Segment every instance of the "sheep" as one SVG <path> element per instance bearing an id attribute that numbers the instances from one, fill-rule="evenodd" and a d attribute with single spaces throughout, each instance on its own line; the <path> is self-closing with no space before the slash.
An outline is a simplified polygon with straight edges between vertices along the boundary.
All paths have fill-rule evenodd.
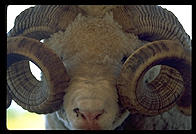
<path id="1" fill-rule="evenodd" d="M 144 5 L 128 5 L 124 6 L 112 5 L 103 6 L 105 5 L 90 6 L 82 5 L 76 6 L 54 5 L 43 5 L 29 8 L 24 11 L 16 18 L 14 27 L 10 31 L 7 36 L 7 108 L 14 99 L 20 106 L 29 111 L 41 114 L 46 114 L 46 129 L 81 130 L 130 130 L 134 129 L 139 130 L 186 129 L 191 129 L 191 111 L 192 107 L 191 98 L 192 83 L 191 72 L 192 63 L 191 54 L 191 40 L 176 17 L 170 12 L 158 6 Z M 34 62 L 41 69 L 43 73 L 41 81 L 37 81 L 30 72 L 29 61 Z M 43 39 L 43 43 L 39 41 Z"/>

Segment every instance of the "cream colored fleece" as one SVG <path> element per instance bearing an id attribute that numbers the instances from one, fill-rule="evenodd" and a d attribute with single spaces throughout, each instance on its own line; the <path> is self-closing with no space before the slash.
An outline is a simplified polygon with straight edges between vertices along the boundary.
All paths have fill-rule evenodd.
<path id="1" fill-rule="evenodd" d="M 67 69 L 70 76 L 78 77 L 84 74 L 88 74 L 93 76 L 109 76 L 105 79 L 109 80 L 112 76 L 112 81 L 117 78 L 119 73 L 122 66 L 121 59 L 122 61 L 123 56 L 128 56 L 136 49 L 145 43 L 139 40 L 136 35 L 130 34 L 125 34 L 122 30 L 121 26 L 114 21 L 112 17 L 112 14 L 106 13 L 103 18 L 99 17 L 94 17 L 90 16 L 86 17 L 82 16 L 79 14 L 76 18 L 73 23 L 69 25 L 65 32 L 58 32 L 52 35 L 51 38 L 45 41 L 47 45 L 55 51 L 61 57 L 64 64 Z M 175 107 L 169 111 L 157 116 L 151 117 L 146 117 L 141 120 L 144 124 L 138 129 L 191 129 L 191 117 L 182 115 Z M 46 115 L 47 122 L 46 127 L 48 129 L 69 129 L 65 126 L 69 124 L 65 117 L 58 117 L 56 113 Z M 135 126 L 134 122 L 130 122 L 125 119 L 125 123 L 130 123 L 130 128 Z M 131 115 L 130 118 L 131 118 L 135 115 Z M 65 121 L 61 120 L 64 118 Z"/>

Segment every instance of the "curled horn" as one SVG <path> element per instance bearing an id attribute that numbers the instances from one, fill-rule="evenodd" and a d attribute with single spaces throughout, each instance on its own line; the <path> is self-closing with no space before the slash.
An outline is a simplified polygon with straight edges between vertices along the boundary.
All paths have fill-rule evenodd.
<path id="1" fill-rule="evenodd" d="M 191 41 L 189 36 L 185 31 L 175 15 L 171 12 L 158 6 L 152 5 L 129 5 L 125 6 L 120 6 L 116 8 L 113 9 L 113 14 L 114 20 L 115 20 L 120 24 L 121 24 L 125 32 L 130 32 L 135 34 L 139 36 L 140 39 L 149 41 L 162 40 L 162 39 L 167 40 L 176 40 L 180 42 L 183 46 L 190 48 L 191 44 Z"/>
<path id="2" fill-rule="evenodd" d="M 16 17 L 14 27 L 9 31 L 8 36 L 11 37 L 20 35 L 25 36 L 39 40 L 47 38 L 52 34 L 60 30 L 65 30 L 68 25 L 74 20 L 78 13 L 79 13 L 80 9 L 75 6 L 54 5 L 40 5 L 42 6 L 37 6 L 29 8 L 25 10 Z"/>
<path id="3" fill-rule="evenodd" d="M 10 88 L 9 92 L 10 92 L 13 100 L 25 109 L 31 112 L 42 113 L 49 113 L 54 111 L 58 109 L 62 103 L 65 90 L 68 84 L 69 79 L 63 64 L 57 55 L 50 49 L 38 41 L 34 39 L 27 38 L 27 37 L 18 36 L 16 37 L 12 37 L 7 39 L 7 79 L 8 87 Z M 30 70 L 28 61 L 31 61 L 38 65 L 42 71 L 45 77 L 43 81 L 39 81 L 35 79 Z"/>
<path id="4" fill-rule="evenodd" d="M 49 38 L 51 34 L 59 31 L 60 30 L 64 31 L 67 27 L 75 18 L 80 11 L 80 10 L 77 6 L 51 5 L 42 5 L 29 8 L 25 10 L 16 17 L 14 27 L 10 30 L 8 34 L 7 45 L 7 81 L 8 85 L 7 100 L 7 108 L 11 103 L 12 99 L 16 101 L 19 105 L 28 110 L 32 112 L 41 113 L 48 113 L 57 110 L 62 103 L 63 99 L 64 91 L 67 86 L 67 83 L 69 79 L 67 75 L 66 70 L 61 62 L 59 57 L 51 50 L 47 46 L 42 44 L 38 40 Z M 40 67 L 45 77 L 43 81 L 39 81 L 35 79 L 30 70 L 29 65 L 29 61 L 31 61 Z"/>
<path id="5" fill-rule="evenodd" d="M 121 101 L 124 105 L 127 108 L 133 113 L 139 113 L 151 115 L 155 115 L 167 110 L 176 104 L 178 107 L 184 114 L 189 115 L 191 114 L 191 90 L 192 92 L 191 83 L 192 82 L 191 75 L 191 42 L 190 38 L 186 33 L 182 26 L 176 17 L 170 12 L 158 6 L 140 5 L 132 5 L 130 6 L 120 6 L 114 9 L 113 10 L 114 21 L 115 20 L 120 24 L 121 24 L 124 31 L 133 33 L 138 36 L 141 40 L 151 41 L 151 43 L 144 44 L 142 47 L 137 49 L 125 62 L 119 79 L 117 83 Z M 154 69 L 154 73 L 158 72 L 153 80 L 148 83 L 143 82 L 148 79 L 145 74 L 149 74 L 149 72 L 153 72 Z"/>
<path id="6" fill-rule="evenodd" d="M 191 90 L 191 63 L 192 63 L 190 54 L 190 50 L 186 50 L 177 42 L 169 40 L 159 40 L 161 41 L 156 41 L 147 44 L 135 51 L 124 63 L 120 77 L 117 82 L 117 85 L 120 96 L 121 101 L 124 106 L 132 113 L 139 113 L 149 115 L 155 115 L 163 112 L 167 110 L 173 106 L 182 96 L 186 90 Z M 145 75 L 147 71 L 157 65 L 162 65 L 157 77 L 150 80 L 149 82 Z"/>

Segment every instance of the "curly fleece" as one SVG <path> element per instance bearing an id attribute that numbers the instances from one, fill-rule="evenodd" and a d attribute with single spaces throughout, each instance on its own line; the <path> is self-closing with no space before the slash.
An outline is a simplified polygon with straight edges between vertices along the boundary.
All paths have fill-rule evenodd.
<path id="1" fill-rule="evenodd" d="M 80 65 L 81 69 L 86 67 L 82 67 L 81 65 L 96 64 L 109 65 L 110 68 L 113 64 L 113 68 L 114 72 L 111 71 L 110 73 L 118 73 L 120 70 L 122 64 L 120 63 L 122 58 L 129 55 L 136 49 L 140 46 L 144 44 L 144 42 L 140 41 L 135 35 L 131 34 L 125 34 L 121 28 L 113 19 L 111 14 L 105 14 L 104 18 L 84 17 L 79 14 L 76 18 L 73 23 L 69 25 L 65 32 L 61 31 L 52 35 L 51 38 L 45 41 L 49 46 L 51 48 L 57 52 L 57 53 L 62 59 L 71 76 L 72 74 L 77 69 L 73 69 Z M 145 129 L 149 130 L 172 129 L 191 129 L 191 117 L 181 114 L 175 107 L 170 110 L 159 115 L 151 117 L 148 117 L 140 115 L 130 115 L 121 126 L 116 129 Z M 59 120 L 55 113 L 47 115 L 47 129 L 52 128 L 53 122 L 56 122 L 56 126 L 63 126 L 59 129 L 66 129 L 61 120 Z M 114 66 L 116 67 L 114 70 Z"/>

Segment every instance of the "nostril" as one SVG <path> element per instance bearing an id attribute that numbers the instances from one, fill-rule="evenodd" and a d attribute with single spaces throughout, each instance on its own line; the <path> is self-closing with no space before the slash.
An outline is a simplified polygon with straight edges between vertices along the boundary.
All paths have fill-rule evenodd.
<path id="1" fill-rule="evenodd" d="M 79 108 L 74 108 L 73 110 L 76 114 L 77 118 L 79 115 Z"/>
<path id="2" fill-rule="evenodd" d="M 98 120 L 97 119 L 104 113 L 100 113 L 96 115 L 94 119 Z"/>
<path id="3" fill-rule="evenodd" d="M 82 118 L 86 120 L 86 118 L 84 114 L 80 113 Z"/>
<path id="4" fill-rule="evenodd" d="M 100 116 L 104 113 L 104 110 L 100 111 L 96 111 L 92 112 L 84 111 L 86 112 L 82 111 L 79 112 L 82 118 L 86 120 L 98 120 Z"/>
<path id="5" fill-rule="evenodd" d="M 76 113 L 78 113 L 79 112 L 79 108 L 75 108 L 72 110 Z"/>
<path id="6" fill-rule="evenodd" d="M 98 120 L 100 116 L 104 113 L 104 110 L 89 112 L 90 111 L 83 111 L 78 109 L 80 108 L 74 108 L 73 110 L 76 114 L 77 117 L 82 117 L 82 119 L 87 120 Z"/>

